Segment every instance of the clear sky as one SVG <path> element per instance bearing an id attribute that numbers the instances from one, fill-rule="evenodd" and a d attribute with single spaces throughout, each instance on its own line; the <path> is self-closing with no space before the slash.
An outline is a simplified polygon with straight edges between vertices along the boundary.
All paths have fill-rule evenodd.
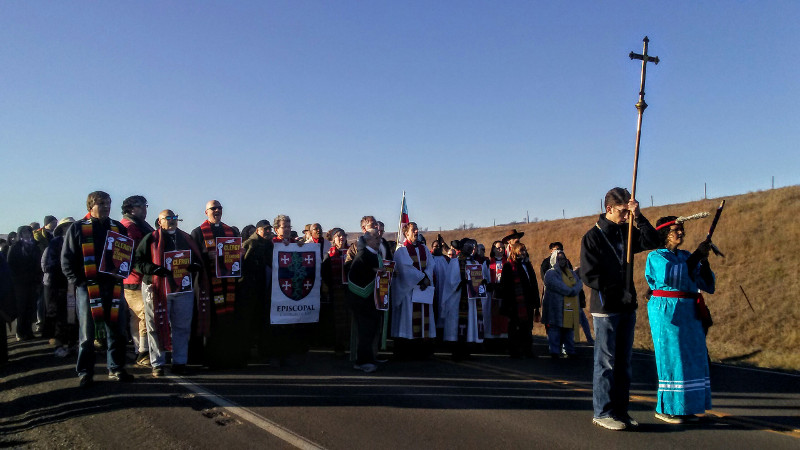
<path id="1" fill-rule="evenodd" d="M 706 182 L 709 198 L 763 189 L 800 183 L 800 77 L 800 1 L 162 1 L 113 2 L 3 1 L 0 5 L 0 149 L 2 153 L 0 233 L 49 215 L 81 217 L 90 190 L 110 192 L 114 218 L 125 196 L 143 193 L 150 202 L 150 222 L 163 208 L 171 208 L 186 220 L 180 226 L 188 232 L 202 221 L 205 202 L 216 197 L 225 207 L 223 221 L 239 227 L 283 213 L 291 216 L 296 229 L 311 221 L 355 231 L 361 215 L 374 214 L 395 230 L 402 191 L 406 190 L 410 216 L 421 228 L 452 229 L 464 223 L 485 226 L 530 218 L 555 219 L 596 213 L 608 188 L 631 185 L 641 63 L 627 58 L 630 51 L 642 52 L 642 37 L 650 37 L 650 54 L 661 58 L 659 66 L 649 65 L 637 195 L 643 206 L 690 201 L 702 198 Z"/>

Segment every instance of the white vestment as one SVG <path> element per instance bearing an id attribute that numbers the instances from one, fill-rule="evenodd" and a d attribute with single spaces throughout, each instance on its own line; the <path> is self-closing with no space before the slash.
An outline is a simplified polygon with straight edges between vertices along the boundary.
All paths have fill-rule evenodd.
<path id="1" fill-rule="evenodd" d="M 422 330 L 423 337 L 432 338 L 436 336 L 436 324 L 434 310 L 432 304 L 412 304 L 412 291 L 427 274 L 428 279 L 433 282 L 433 274 L 436 263 L 425 246 L 421 245 L 417 247 L 425 254 L 426 268 L 422 271 L 414 267 L 412 259 L 409 255 L 409 247 L 401 246 L 394 253 L 395 269 L 391 283 L 392 320 L 391 333 L 392 337 L 411 339 L 415 338 L 413 331 L 413 312 L 412 307 L 420 308 L 421 305 L 423 314 L 430 325 Z M 418 261 L 422 260 L 423 256 L 418 254 Z M 433 285 L 426 289 L 435 289 Z M 411 251 L 416 251 L 412 246 Z"/>
<path id="2" fill-rule="evenodd" d="M 453 258 L 450 262 L 445 282 L 443 303 L 445 303 L 444 312 L 445 316 L 444 321 L 444 341 L 456 342 L 458 340 L 459 314 L 459 303 L 461 299 L 461 289 L 460 284 L 462 279 L 462 275 L 459 263 L 458 258 Z M 479 337 L 477 308 L 475 299 L 468 299 L 468 309 L 466 342 L 473 342 L 480 343 L 484 340 Z M 488 280 L 488 269 L 484 264 L 483 269 L 485 280 Z M 468 258 L 466 264 L 477 264 L 477 262 Z"/>

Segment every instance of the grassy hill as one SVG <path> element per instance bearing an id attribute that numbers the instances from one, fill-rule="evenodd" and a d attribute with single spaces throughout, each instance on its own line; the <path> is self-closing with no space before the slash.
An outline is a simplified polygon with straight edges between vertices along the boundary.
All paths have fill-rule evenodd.
<path id="1" fill-rule="evenodd" d="M 800 277 L 797 273 L 800 260 L 800 225 L 793 220 L 800 217 L 800 185 L 728 197 L 725 210 L 715 233 L 714 241 L 726 257 L 710 256 L 710 264 L 717 277 L 716 294 L 705 296 L 715 322 L 708 335 L 708 348 L 712 360 L 790 370 L 800 370 L 800 305 L 794 304 L 800 290 Z M 542 259 L 548 255 L 548 243 L 555 241 L 563 242 L 568 257 L 575 265 L 579 264 L 580 241 L 583 235 L 598 219 L 594 216 L 515 225 L 518 230 L 526 232 L 522 242 L 526 244 L 537 272 Z M 636 288 L 640 295 L 635 347 L 653 350 L 644 295 L 647 288 L 644 278 L 644 265 L 647 251 L 636 256 Z M 672 205 L 643 208 L 642 213 L 654 224 L 658 218 L 667 215 L 687 215 L 703 211 L 714 212 L 721 198 Z M 447 231 L 441 233 L 446 242 L 468 236 L 476 239 L 488 248 L 492 242 L 509 233 L 512 225 L 476 229 Z M 686 223 L 685 250 L 693 251 L 706 234 L 711 222 L 710 218 Z M 544 326 L 536 324 L 534 334 L 544 335 Z M 750 309 L 741 289 L 747 293 L 755 312 Z M 436 232 L 427 232 L 428 243 L 435 238 Z"/>

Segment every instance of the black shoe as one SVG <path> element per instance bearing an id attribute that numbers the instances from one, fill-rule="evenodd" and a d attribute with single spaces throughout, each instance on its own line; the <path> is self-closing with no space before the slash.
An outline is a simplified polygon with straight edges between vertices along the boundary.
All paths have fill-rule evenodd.
<path id="1" fill-rule="evenodd" d="M 171 367 L 171 373 L 177 375 L 186 375 L 187 373 L 186 365 L 184 364 L 173 364 Z"/>
<path id="2" fill-rule="evenodd" d="M 123 370 L 119 370 L 115 372 L 109 373 L 109 380 L 121 382 L 130 382 L 134 381 L 134 376 L 127 372 Z"/>
<path id="3" fill-rule="evenodd" d="M 79 377 L 79 387 L 83 388 L 87 388 L 93 385 L 94 381 L 93 380 L 93 375 L 89 374 L 84 374 Z"/>

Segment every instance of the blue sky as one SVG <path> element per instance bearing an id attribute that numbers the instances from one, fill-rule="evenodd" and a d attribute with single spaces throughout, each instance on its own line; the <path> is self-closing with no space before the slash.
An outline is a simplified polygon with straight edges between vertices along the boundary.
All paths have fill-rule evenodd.
<path id="1" fill-rule="evenodd" d="M 704 182 L 711 198 L 769 188 L 774 175 L 776 187 L 800 183 L 800 92 L 797 75 L 800 71 L 800 1 L 649 2 L 420 1 L 54 2 L 0 2 L 0 147 L 2 154 L 0 233 L 48 215 L 84 215 L 86 193 L 99 189 L 111 193 L 115 218 L 124 197 L 141 193 L 149 199 L 151 220 L 165 207 L 177 211 L 187 232 L 201 223 L 206 200 L 218 198 L 225 207 L 224 222 L 240 227 L 281 213 L 290 215 L 296 228 L 310 222 L 356 230 L 360 216 L 372 213 L 395 229 L 402 192 L 406 190 L 410 216 L 423 228 L 451 230 L 464 222 L 482 226 L 530 218 L 553 219 L 596 214 L 605 191 L 614 186 L 631 187 L 640 63 L 627 58 L 630 51 L 641 52 L 643 36 L 650 37 L 650 53 L 661 58 L 659 66 L 649 65 L 637 195 L 643 205 L 676 203 L 702 198 Z"/>

